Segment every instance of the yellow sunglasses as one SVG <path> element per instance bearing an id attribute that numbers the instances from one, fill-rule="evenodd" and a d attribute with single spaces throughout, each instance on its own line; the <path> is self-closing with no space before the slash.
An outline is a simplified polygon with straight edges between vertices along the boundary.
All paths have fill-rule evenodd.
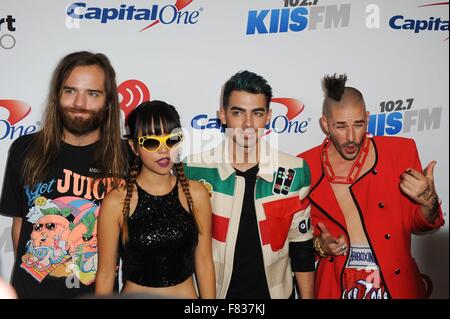
<path id="1" fill-rule="evenodd" d="M 151 135 L 138 137 L 138 144 L 145 150 L 149 152 L 154 152 L 158 151 L 163 143 L 164 143 L 166 147 L 170 150 L 175 148 L 179 146 L 183 140 L 183 136 L 181 132 L 177 133 L 161 136 Z"/>

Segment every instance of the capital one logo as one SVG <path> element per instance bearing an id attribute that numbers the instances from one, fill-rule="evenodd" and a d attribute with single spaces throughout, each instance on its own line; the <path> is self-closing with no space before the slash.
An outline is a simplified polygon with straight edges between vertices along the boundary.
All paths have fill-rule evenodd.
<path id="1" fill-rule="evenodd" d="M 0 107 L 4 108 L 4 109 L 8 110 L 9 114 L 8 118 L 6 120 L 12 125 L 14 125 L 20 121 L 28 115 L 31 111 L 31 106 L 24 102 L 19 100 L 0 100 Z"/>
<path id="2" fill-rule="evenodd" d="M 127 119 L 128 114 L 140 104 L 146 101 L 150 101 L 150 92 L 147 86 L 142 82 L 138 80 L 132 79 L 126 81 L 122 83 L 118 86 L 118 90 L 120 101 L 120 107 L 124 114 Z"/>
<path id="3" fill-rule="evenodd" d="M 68 6 L 66 10 L 67 17 L 66 26 L 70 28 L 80 28 L 80 21 L 87 20 L 95 21 L 105 25 L 110 22 L 125 21 L 135 21 L 139 22 L 144 21 L 150 22 L 147 26 L 141 29 L 140 32 L 148 29 L 160 23 L 165 24 L 192 25 L 197 23 L 200 13 L 204 9 L 193 10 L 189 11 L 184 9 L 194 1 L 192 0 L 176 0 L 175 4 L 164 5 L 155 3 L 142 8 L 135 5 L 130 5 L 122 4 L 117 7 L 100 7 L 92 6 L 85 2 L 75 2 Z"/>
<path id="4" fill-rule="evenodd" d="M 174 6 L 179 11 L 177 12 L 182 12 L 180 11 L 194 1 L 192 0 L 177 0 Z M 143 31 L 148 29 L 161 22 L 161 18 L 159 19 L 158 19 L 141 30 L 139 31 Z"/>
<path id="5" fill-rule="evenodd" d="M 438 2 L 440 3 L 436 3 L 424 5 L 419 6 L 420 8 L 425 7 L 439 6 L 446 5 L 448 6 L 449 4 L 449 2 Z M 441 26 L 441 29 L 449 31 L 448 30 L 448 19 L 447 21 L 446 28 L 445 26 Z M 436 20 L 435 30 L 439 27 L 438 23 Z M 449 38 L 448 36 L 444 41 L 448 40 Z M 447 11 L 448 13 L 448 8 Z"/>
<path id="6" fill-rule="evenodd" d="M 267 130 L 266 135 L 271 133 L 273 130 L 277 133 L 282 133 L 286 132 L 291 133 L 302 133 L 306 132 L 306 128 L 310 122 L 306 121 L 295 121 L 294 119 L 303 112 L 304 108 L 304 104 L 300 101 L 296 99 L 290 98 L 273 98 L 270 102 L 280 104 L 286 108 L 286 113 L 283 115 L 279 115 L 274 117 L 271 122 L 266 128 Z"/>
<path id="7" fill-rule="evenodd" d="M 7 139 L 12 140 L 20 136 L 30 134 L 36 131 L 40 122 L 32 125 L 18 125 L 18 123 L 26 117 L 31 111 L 31 106 L 25 102 L 18 100 L 0 100 L 0 107 L 2 114 L 4 109 L 8 112 L 8 116 L 4 119 L 0 119 L 0 140 L 4 140 Z"/>
<path id="8" fill-rule="evenodd" d="M 285 113 L 280 115 L 274 116 L 266 127 L 267 130 L 265 136 L 273 132 L 278 133 L 299 133 L 297 134 L 305 133 L 309 124 L 311 119 L 304 121 L 294 120 L 304 111 L 304 104 L 299 100 L 292 98 L 272 98 L 271 102 L 282 105 L 284 108 Z M 209 118 L 207 114 L 198 114 L 191 121 L 191 127 L 196 130 L 217 129 L 224 130 L 224 129 L 219 118 Z"/>
<path id="9" fill-rule="evenodd" d="M 449 28 L 449 20 L 441 17 L 431 16 L 427 20 L 408 17 L 406 17 L 403 15 L 395 15 L 389 20 L 389 24 L 392 29 L 397 30 L 409 30 L 414 32 L 414 34 L 418 34 L 424 32 L 448 32 Z M 420 8 L 426 8 L 440 6 L 448 6 L 450 2 L 440 2 L 436 3 L 426 4 L 418 6 Z M 444 11 L 446 11 L 448 15 L 448 9 Z M 448 40 L 448 36 L 445 40 L 444 41 Z"/>

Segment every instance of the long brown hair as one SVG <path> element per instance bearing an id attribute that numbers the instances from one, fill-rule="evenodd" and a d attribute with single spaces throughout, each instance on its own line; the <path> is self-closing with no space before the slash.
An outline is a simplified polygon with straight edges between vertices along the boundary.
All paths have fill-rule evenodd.
<path id="1" fill-rule="evenodd" d="M 120 122 L 120 112 L 115 72 L 109 60 L 104 54 L 82 51 L 69 54 L 60 61 L 53 74 L 50 86 L 49 93 L 41 130 L 35 136 L 31 148 L 24 161 L 23 170 L 25 185 L 34 186 L 45 178 L 48 173 L 49 166 L 56 158 L 60 150 L 63 130 L 62 117 L 59 106 L 62 89 L 63 85 L 75 67 L 96 65 L 102 69 L 105 75 L 106 115 L 105 121 L 101 128 L 100 138 L 95 156 L 96 169 L 104 176 L 109 176 L 113 178 L 113 186 L 118 186 L 126 170 L 126 151 L 124 145 L 121 141 Z"/>
<path id="2" fill-rule="evenodd" d="M 180 116 L 173 106 L 161 101 L 154 101 L 150 102 L 145 102 L 141 104 L 128 115 L 127 124 L 129 131 L 129 139 L 133 141 L 135 147 L 139 147 L 138 142 L 139 135 L 160 135 L 178 130 L 181 130 Z M 142 167 L 142 162 L 136 154 L 135 156 L 130 156 L 129 171 L 126 181 L 126 194 L 122 211 L 123 215 L 122 231 L 121 234 L 123 245 L 128 241 L 128 226 L 127 222 L 130 212 L 130 203 L 135 181 Z M 187 199 L 190 213 L 194 215 L 195 221 L 194 207 L 193 200 L 190 192 L 189 183 L 184 173 L 183 163 L 179 162 L 174 164 L 173 171 L 179 182 Z"/>

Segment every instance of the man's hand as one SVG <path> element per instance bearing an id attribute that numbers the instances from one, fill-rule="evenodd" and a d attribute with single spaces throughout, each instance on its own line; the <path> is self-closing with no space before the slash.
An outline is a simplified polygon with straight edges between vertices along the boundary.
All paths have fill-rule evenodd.
<path id="1" fill-rule="evenodd" d="M 342 233 L 338 238 L 336 238 L 330 234 L 326 227 L 323 223 L 319 222 L 317 225 L 321 232 L 320 237 L 320 243 L 322 248 L 328 255 L 332 255 L 336 256 L 343 255 L 345 256 L 347 254 L 348 246 Z"/>
<path id="2" fill-rule="evenodd" d="M 431 223 L 433 223 L 438 215 L 438 206 L 439 208 L 438 197 L 435 190 L 433 171 L 437 161 L 431 161 L 424 170 L 423 173 L 411 168 L 407 169 L 401 176 L 400 189 L 416 203 L 422 206 L 421 210 L 424 217 Z"/>
<path id="3" fill-rule="evenodd" d="M 424 170 L 423 173 L 416 170 L 410 168 L 405 171 L 401 176 L 400 189 L 407 195 L 416 203 L 420 205 L 430 209 L 434 207 L 437 201 L 437 195 L 435 190 L 434 181 L 433 171 L 437 161 L 431 161 L 428 165 Z"/>

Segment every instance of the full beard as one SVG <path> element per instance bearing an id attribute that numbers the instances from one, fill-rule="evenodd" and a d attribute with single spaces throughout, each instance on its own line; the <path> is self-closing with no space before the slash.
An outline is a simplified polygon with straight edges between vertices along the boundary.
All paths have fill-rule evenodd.
<path id="1" fill-rule="evenodd" d="M 86 110 L 82 109 L 68 109 L 61 106 L 59 107 L 64 127 L 71 133 L 75 135 L 83 135 L 94 131 L 101 127 L 105 123 L 106 119 L 107 111 L 105 107 L 97 111 Z M 89 117 L 76 115 L 80 113 L 89 114 Z"/>

